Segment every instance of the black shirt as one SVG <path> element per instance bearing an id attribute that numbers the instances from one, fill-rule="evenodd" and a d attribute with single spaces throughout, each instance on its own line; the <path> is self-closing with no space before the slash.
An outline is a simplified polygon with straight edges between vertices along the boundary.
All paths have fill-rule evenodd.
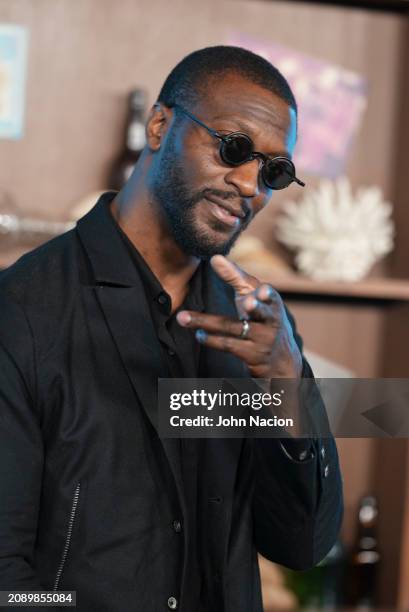
<path id="1" fill-rule="evenodd" d="M 203 280 L 202 263 L 198 267 L 189 284 L 189 290 L 183 303 L 176 313 L 171 313 L 172 307 L 171 298 L 147 264 L 142 256 L 116 222 L 115 224 L 134 262 L 143 284 L 151 315 L 161 347 L 164 362 L 167 366 L 169 378 L 195 378 L 206 375 L 200 365 L 200 357 L 204 349 L 196 340 L 193 331 L 178 324 L 176 318 L 177 312 L 184 309 L 198 311 L 204 311 L 203 292 Z M 191 544 L 186 562 L 187 572 L 185 578 L 193 597 L 189 604 L 189 609 L 199 610 L 202 604 L 201 593 L 202 583 L 199 544 L 200 540 L 199 535 L 198 511 L 199 495 L 198 486 L 205 439 L 196 439 L 180 438 L 180 449 L 182 474 L 187 513 L 186 520 L 188 524 Z M 182 530 L 186 527 L 181 525 Z"/>

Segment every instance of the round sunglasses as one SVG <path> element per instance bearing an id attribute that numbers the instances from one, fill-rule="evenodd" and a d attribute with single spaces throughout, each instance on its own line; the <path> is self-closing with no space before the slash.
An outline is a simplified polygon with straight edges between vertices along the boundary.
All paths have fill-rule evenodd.
<path id="1" fill-rule="evenodd" d="M 209 127 L 196 117 L 179 105 L 175 103 L 173 106 L 192 120 L 207 130 L 211 135 L 220 140 L 220 147 L 219 151 L 221 159 L 227 164 L 233 166 L 238 166 L 257 158 L 262 160 L 260 171 L 263 182 L 269 189 L 276 190 L 284 189 L 294 182 L 303 187 L 306 184 L 296 177 L 296 171 L 293 162 L 285 156 L 279 156 L 271 158 L 259 152 L 253 150 L 254 146 L 252 139 L 247 135 L 241 132 L 235 132 L 224 135 Z"/>

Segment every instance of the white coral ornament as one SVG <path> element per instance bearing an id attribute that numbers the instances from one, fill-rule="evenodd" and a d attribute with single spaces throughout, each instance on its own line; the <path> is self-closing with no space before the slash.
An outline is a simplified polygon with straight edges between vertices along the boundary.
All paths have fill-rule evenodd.
<path id="1" fill-rule="evenodd" d="M 309 190 L 299 204 L 287 202 L 277 223 L 277 238 L 288 247 L 296 251 L 295 262 L 300 272 L 315 280 L 357 281 L 363 278 L 377 260 L 391 251 L 393 247 L 394 225 L 391 216 L 392 206 L 383 200 L 382 192 L 378 187 L 360 188 L 354 197 L 348 178 L 343 177 L 334 182 L 324 179 L 316 190 Z"/>

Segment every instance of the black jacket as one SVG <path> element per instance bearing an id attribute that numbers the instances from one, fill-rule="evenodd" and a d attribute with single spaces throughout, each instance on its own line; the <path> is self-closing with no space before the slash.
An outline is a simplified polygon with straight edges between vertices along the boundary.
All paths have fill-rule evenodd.
<path id="1" fill-rule="evenodd" d="M 121 238 L 107 218 L 106 198 L 102 198 L 74 229 L 25 256 L 0 276 L 0 589 L 77 590 L 77 610 L 89 612 L 154 612 L 168 609 L 168 597 L 176 597 L 179 611 L 191 612 L 184 563 L 189 545 L 189 526 L 186 522 L 178 441 L 157 436 L 156 378 L 166 376 L 158 342 L 139 278 L 125 248 L 121 259 L 111 257 L 110 245 Z M 314 457 L 301 463 L 288 458 L 277 440 L 207 439 L 201 486 L 204 501 L 200 515 L 205 553 L 203 578 L 213 599 L 209 609 L 230 612 L 258 612 L 262 611 L 257 551 L 274 561 L 296 569 L 307 569 L 322 559 L 335 541 L 342 517 L 342 490 L 335 443 L 331 438 L 314 442 Z M 207 267 L 205 311 L 235 316 L 233 291 Z M 245 374 L 242 362 L 227 353 L 208 350 L 207 376 L 239 378 Z"/>

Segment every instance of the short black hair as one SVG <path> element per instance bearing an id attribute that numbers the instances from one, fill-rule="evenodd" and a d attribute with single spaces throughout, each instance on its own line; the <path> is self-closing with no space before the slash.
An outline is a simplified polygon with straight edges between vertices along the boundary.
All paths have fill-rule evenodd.
<path id="1" fill-rule="evenodd" d="M 212 78 L 231 73 L 238 74 L 278 96 L 297 112 L 297 104 L 292 91 L 286 79 L 277 68 L 264 58 L 244 48 L 232 46 L 212 46 L 195 51 L 183 58 L 173 69 L 165 80 L 158 97 L 158 101 L 169 107 L 177 104 L 188 109 L 194 107 L 199 100 L 206 92 L 205 87 Z"/>

